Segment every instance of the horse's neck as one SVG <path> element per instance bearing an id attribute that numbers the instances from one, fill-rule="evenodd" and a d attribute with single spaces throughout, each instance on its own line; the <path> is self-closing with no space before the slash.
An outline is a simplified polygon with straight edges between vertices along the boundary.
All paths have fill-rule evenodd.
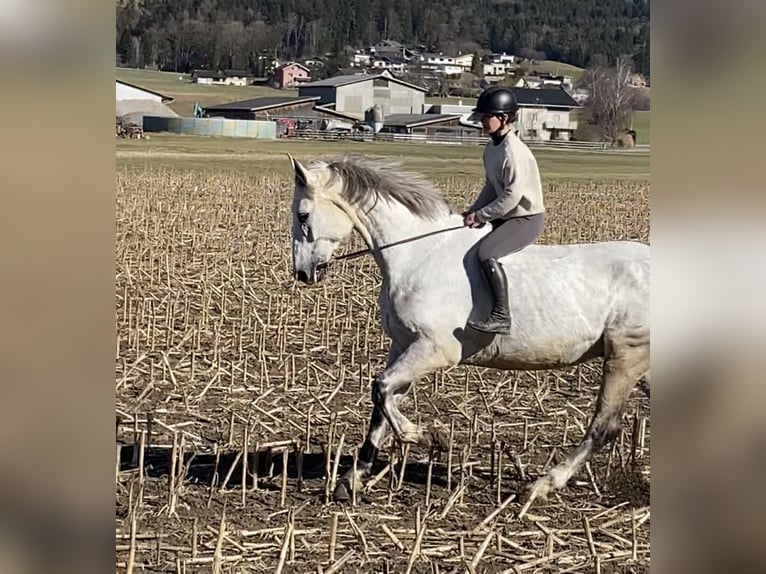
<path id="1" fill-rule="evenodd" d="M 390 203 L 379 201 L 373 208 L 363 213 L 362 219 L 372 242 L 373 255 L 380 268 L 385 280 L 389 282 L 404 274 L 408 274 L 437 244 L 444 241 L 444 234 L 426 235 L 432 232 L 460 225 L 459 216 L 449 215 L 446 210 L 443 216 L 433 219 L 427 219 L 414 215 L 404 206 L 395 202 Z M 418 238 L 389 248 L 393 244 L 414 238 Z"/>

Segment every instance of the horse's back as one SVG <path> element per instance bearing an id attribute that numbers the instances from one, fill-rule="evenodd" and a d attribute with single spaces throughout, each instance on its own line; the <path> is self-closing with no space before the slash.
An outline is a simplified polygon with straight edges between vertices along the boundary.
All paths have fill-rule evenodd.
<path id="1" fill-rule="evenodd" d="M 498 336 L 487 345 L 474 349 L 474 340 L 467 341 L 469 363 L 502 368 L 557 368 L 601 355 L 604 336 L 615 330 L 636 329 L 641 333 L 648 333 L 649 317 L 649 246 L 637 242 L 615 241 L 598 243 L 559 245 L 533 245 L 501 259 L 509 279 L 509 301 L 513 326 L 509 337 Z M 486 301 L 479 310 L 480 315 L 488 311 Z"/>
<path id="2" fill-rule="evenodd" d="M 592 243 L 552 245 L 533 244 L 517 252 L 506 255 L 500 260 L 509 275 L 541 275 L 550 279 L 579 276 L 586 282 L 603 278 L 612 279 L 611 275 L 634 274 L 648 277 L 650 257 L 650 249 L 648 245 L 634 241 L 612 241 Z"/>
<path id="3" fill-rule="evenodd" d="M 594 261 L 611 261 L 620 260 L 649 261 L 650 249 L 648 245 L 637 241 L 619 240 L 602 242 L 584 243 L 558 244 L 547 245 L 541 244 L 530 245 L 519 251 L 504 256 L 500 261 L 511 266 L 514 261 L 534 260 L 539 265 L 547 262 L 554 263 L 563 259 L 578 259 Z"/>

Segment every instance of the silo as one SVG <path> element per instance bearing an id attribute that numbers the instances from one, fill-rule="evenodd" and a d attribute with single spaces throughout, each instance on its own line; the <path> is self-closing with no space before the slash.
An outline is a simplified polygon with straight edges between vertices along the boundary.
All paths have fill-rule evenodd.
<path id="1" fill-rule="evenodd" d="M 373 111 L 373 122 L 372 126 L 376 134 L 382 129 L 383 125 L 383 109 L 379 104 L 375 104 L 372 109 Z"/>

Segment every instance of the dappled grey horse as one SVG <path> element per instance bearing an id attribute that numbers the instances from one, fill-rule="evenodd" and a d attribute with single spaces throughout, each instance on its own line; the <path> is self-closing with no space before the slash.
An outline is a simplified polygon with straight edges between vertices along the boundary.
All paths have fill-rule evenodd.
<path id="1" fill-rule="evenodd" d="M 615 438 L 621 427 L 621 414 L 633 388 L 642 377 L 648 377 L 650 348 L 649 326 L 650 250 L 646 244 L 624 241 L 571 245 L 533 245 L 501 259 L 508 277 L 512 326 L 507 334 L 487 334 L 467 327 L 468 319 L 488 315 L 492 299 L 484 280 L 475 254 L 477 242 L 489 231 L 489 225 L 476 230 L 462 226 L 462 216 L 452 209 L 441 193 L 423 177 L 400 170 L 395 164 L 348 157 L 329 162 L 315 161 L 304 165 L 290 157 L 296 177 L 293 204 L 293 258 L 295 278 L 309 284 L 320 281 L 338 246 L 355 230 L 363 237 L 382 273 L 379 301 L 383 328 L 391 342 L 386 368 L 376 376 L 371 390 L 373 409 L 368 432 L 358 457 L 358 464 L 338 480 L 335 499 L 349 498 L 352 481 L 359 488 L 390 430 L 400 442 L 433 447 L 438 435 L 411 422 L 400 411 L 400 403 L 413 383 L 437 369 L 463 364 L 510 370 L 535 370 L 561 368 L 602 356 L 603 376 L 595 412 L 582 441 L 564 460 L 532 484 L 526 493 L 527 504 L 555 489 L 561 489 L 597 449 Z"/>

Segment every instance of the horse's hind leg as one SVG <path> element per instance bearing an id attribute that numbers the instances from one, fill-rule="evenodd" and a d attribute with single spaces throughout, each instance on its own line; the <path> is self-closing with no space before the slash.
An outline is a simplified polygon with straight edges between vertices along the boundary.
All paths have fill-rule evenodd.
<path id="1" fill-rule="evenodd" d="M 551 490 L 563 488 L 569 480 L 593 454 L 619 434 L 621 427 L 621 416 L 630 394 L 641 376 L 649 370 L 649 342 L 637 344 L 635 338 L 631 338 L 627 341 L 613 340 L 607 348 L 609 353 L 604 362 L 602 382 L 595 413 L 583 440 L 564 460 L 553 468 L 544 476 L 531 485 L 527 495 L 528 499 L 522 510 L 522 515 L 536 497 L 544 498 Z"/>
<path id="2" fill-rule="evenodd" d="M 640 381 L 640 387 L 645 394 L 647 398 L 650 398 L 650 373 L 647 371 L 642 377 Z"/>

